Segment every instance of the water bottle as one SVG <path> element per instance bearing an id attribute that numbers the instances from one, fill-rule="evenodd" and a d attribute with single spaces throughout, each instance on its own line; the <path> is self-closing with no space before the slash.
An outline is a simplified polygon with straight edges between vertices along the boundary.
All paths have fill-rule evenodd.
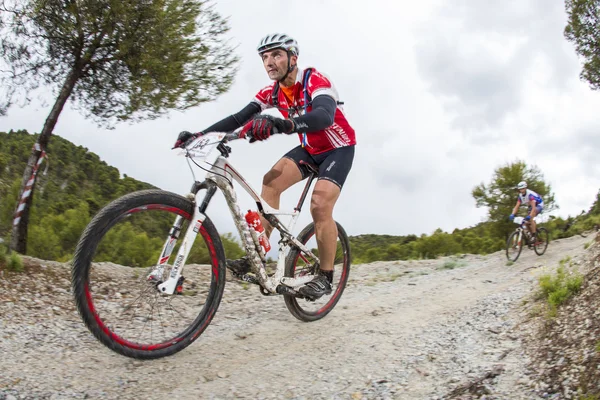
<path id="1" fill-rule="evenodd" d="M 262 225 L 259 214 L 255 211 L 249 210 L 248 211 L 245 217 L 247 223 L 249 227 L 257 232 L 259 242 L 263 248 L 266 254 L 271 248 L 270 242 L 266 235 L 265 229 Z"/>

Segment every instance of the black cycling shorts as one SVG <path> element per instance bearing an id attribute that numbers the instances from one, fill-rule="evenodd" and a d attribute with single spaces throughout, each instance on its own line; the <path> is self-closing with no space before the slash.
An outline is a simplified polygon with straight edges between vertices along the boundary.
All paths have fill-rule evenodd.
<path id="1" fill-rule="evenodd" d="M 313 156 L 300 145 L 299 145 L 284 155 L 283 157 L 290 159 L 297 165 L 302 175 L 303 180 L 309 175 L 310 171 L 307 166 L 300 164 L 300 160 L 319 166 L 318 180 L 322 179 L 330 181 L 337 185 L 341 189 L 347 177 L 352 166 L 355 150 L 354 145 L 337 148 L 327 152 L 321 153 Z"/>

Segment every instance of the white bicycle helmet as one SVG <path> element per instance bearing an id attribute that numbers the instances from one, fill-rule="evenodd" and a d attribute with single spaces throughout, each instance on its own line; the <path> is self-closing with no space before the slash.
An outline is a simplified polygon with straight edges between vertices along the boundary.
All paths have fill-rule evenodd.
<path id="1" fill-rule="evenodd" d="M 295 39 L 285 34 L 276 33 L 274 34 L 270 34 L 264 37 L 260 42 L 257 48 L 259 55 L 267 51 L 278 48 L 281 48 L 294 55 L 297 56 L 299 55 L 299 47 Z"/>
<path id="2" fill-rule="evenodd" d="M 526 189 L 527 187 L 527 183 L 524 181 L 520 181 L 522 182 L 519 182 L 516 188 L 520 190 L 521 189 Z"/>

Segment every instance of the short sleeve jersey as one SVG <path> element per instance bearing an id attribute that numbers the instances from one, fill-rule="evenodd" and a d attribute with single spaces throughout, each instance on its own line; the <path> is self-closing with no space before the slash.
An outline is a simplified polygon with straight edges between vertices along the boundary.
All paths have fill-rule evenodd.
<path id="1" fill-rule="evenodd" d="M 527 189 L 525 194 L 523 196 L 520 192 L 517 199 L 524 205 L 529 205 L 532 200 L 534 200 L 536 205 L 538 205 L 543 204 L 543 200 L 541 196 L 537 193 L 531 190 Z"/>
<path id="2" fill-rule="evenodd" d="M 355 132 L 347 120 L 341 105 L 338 105 L 335 112 L 333 124 L 321 131 L 311 132 L 306 135 L 306 150 L 311 154 L 318 154 L 338 148 L 356 144 Z M 304 115 L 304 104 L 303 81 L 305 70 L 299 68 L 294 86 L 292 104 L 287 99 L 282 89 L 278 91 L 278 109 L 285 119 Z M 312 100 L 321 95 L 328 95 L 338 102 L 339 97 L 336 89 L 328 77 L 313 68 L 307 83 L 308 94 Z M 262 110 L 274 107 L 273 94 L 275 82 L 258 92 L 253 101 L 259 104 Z M 307 113 L 312 110 L 310 103 L 307 108 Z M 302 143 L 302 133 L 299 133 L 299 138 Z"/>

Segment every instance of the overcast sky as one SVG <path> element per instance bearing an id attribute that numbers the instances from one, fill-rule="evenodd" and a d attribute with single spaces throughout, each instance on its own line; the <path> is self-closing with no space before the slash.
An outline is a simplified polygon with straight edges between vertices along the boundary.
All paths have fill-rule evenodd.
<path id="1" fill-rule="evenodd" d="M 400 1 L 306 0 L 301 2 L 222 0 L 215 5 L 230 20 L 230 39 L 242 61 L 232 89 L 214 102 L 154 121 L 117 125 L 114 130 L 104 130 L 85 120 L 69 105 L 61 115 L 55 133 L 94 152 L 127 175 L 179 193 L 185 192 L 193 181 L 185 160 L 169 149 L 180 130 L 197 131 L 242 108 L 270 81 L 254 48 L 265 33 L 284 32 L 296 38 L 300 47 L 299 66 L 314 66 L 331 77 L 345 103 L 346 116 L 357 131 L 357 146 L 354 164 L 333 216 L 353 235 L 365 233 L 406 234 L 432 233 L 438 226 L 447 231 L 477 224 L 485 215 L 485 209 L 477 209 L 470 190 L 480 182 L 488 183 L 496 167 L 519 158 L 539 167 L 552 186 L 560 207 L 556 215 L 576 214 L 590 207 L 600 186 L 600 170 L 596 155 L 600 150 L 599 127 L 600 96 L 579 80 L 580 65 L 572 45 L 563 38 L 566 15 L 563 2 L 542 0 L 445 0 Z M 298 144 L 297 136 L 278 136 L 262 143 L 234 142 L 231 161 L 259 190 L 263 175 L 286 151 Z M 14 108 L 0 122 L 0 130 L 23 129 L 39 133 L 50 108 L 35 103 L 24 109 Z M 222 196 L 217 196 L 208 210 L 221 233 L 235 230 Z M 284 195 L 282 203 L 293 206 L 302 188 L 301 183 Z M 307 206 L 296 232 L 311 219 Z M 248 197 L 240 193 L 245 208 L 252 205 Z"/>

